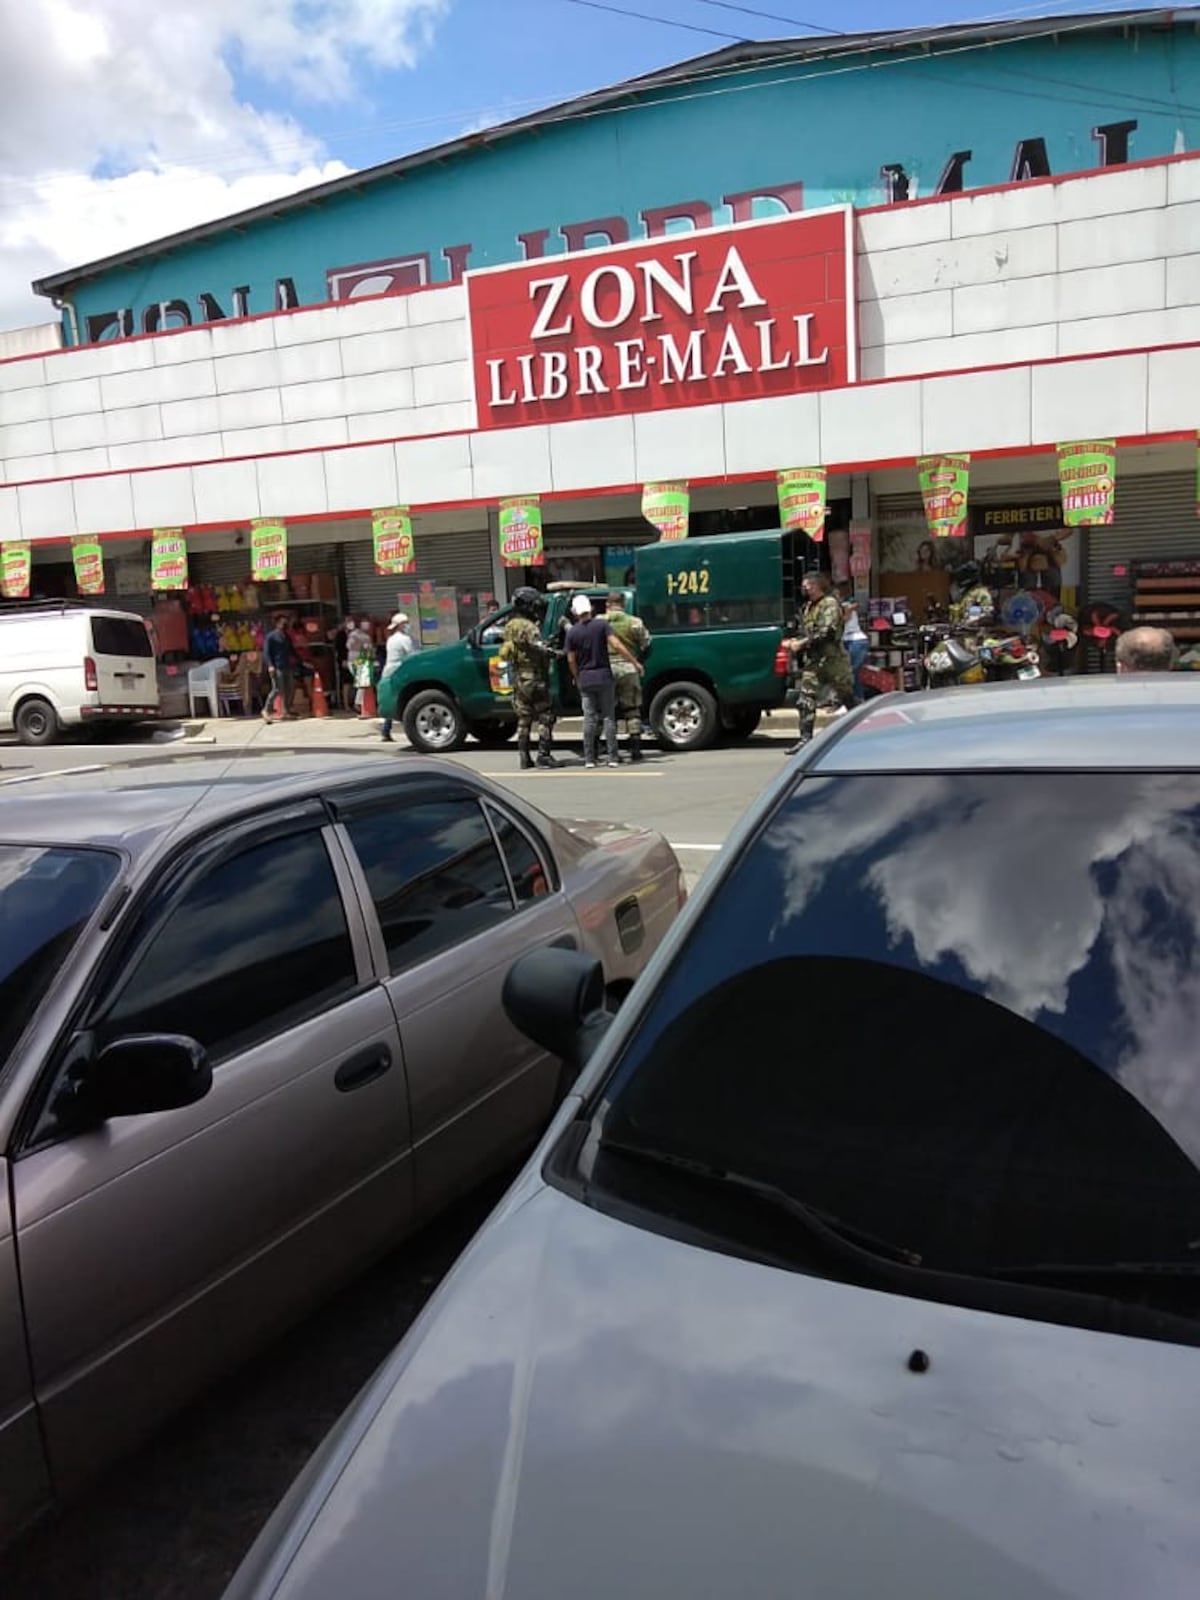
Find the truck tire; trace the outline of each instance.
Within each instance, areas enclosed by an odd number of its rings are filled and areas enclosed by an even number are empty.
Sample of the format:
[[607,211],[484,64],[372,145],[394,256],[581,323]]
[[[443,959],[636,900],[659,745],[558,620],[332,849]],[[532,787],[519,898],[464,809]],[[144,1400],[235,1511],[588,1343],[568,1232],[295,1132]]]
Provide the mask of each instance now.
[[698,684],[690,682],[677,682],[666,685],[655,694],[650,707],[649,720],[659,743],[666,748],[681,751],[690,751],[708,748],[716,741],[720,726],[716,701],[710,691]]
[[459,749],[465,741],[467,731],[464,719],[456,702],[441,690],[431,689],[416,693],[405,707],[402,719],[407,738],[415,749],[428,754],[445,754]]
[[56,742],[60,731],[57,715],[52,705],[42,697],[30,697],[22,702],[16,713],[14,721],[15,730],[21,743],[30,746],[45,746]]
[[516,734],[516,722],[489,721],[468,723],[467,731],[480,745],[497,748],[507,744]]
[[757,729],[761,721],[762,713],[760,709],[740,709],[726,713],[723,718],[723,729],[726,737],[731,741],[738,742],[748,740]]

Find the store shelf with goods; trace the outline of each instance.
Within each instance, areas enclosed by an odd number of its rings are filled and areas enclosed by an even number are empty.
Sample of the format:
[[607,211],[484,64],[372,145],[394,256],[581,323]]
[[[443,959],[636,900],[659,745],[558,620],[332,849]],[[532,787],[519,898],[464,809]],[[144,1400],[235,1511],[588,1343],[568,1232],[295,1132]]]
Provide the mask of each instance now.
[[1191,644],[1200,640],[1200,561],[1175,559],[1162,560],[1138,559],[1131,564],[1133,582],[1132,625],[1148,625],[1167,629],[1180,644]]

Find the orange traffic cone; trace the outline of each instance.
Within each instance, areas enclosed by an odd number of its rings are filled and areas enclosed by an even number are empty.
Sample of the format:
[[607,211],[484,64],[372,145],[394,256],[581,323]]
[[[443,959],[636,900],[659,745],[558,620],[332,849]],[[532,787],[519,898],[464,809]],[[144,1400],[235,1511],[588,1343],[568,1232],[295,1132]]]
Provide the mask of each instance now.
[[311,701],[312,714],[315,718],[329,717],[329,706],[320,675],[315,673],[312,680]]

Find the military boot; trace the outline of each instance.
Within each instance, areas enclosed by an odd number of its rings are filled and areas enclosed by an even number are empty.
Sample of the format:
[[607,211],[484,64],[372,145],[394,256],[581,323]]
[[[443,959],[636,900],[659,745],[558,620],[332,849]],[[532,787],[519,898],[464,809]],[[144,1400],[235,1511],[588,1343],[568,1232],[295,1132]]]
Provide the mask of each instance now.
[[643,759],[640,734],[631,734],[628,740],[628,747],[629,759],[631,763],[639,762]]
[[801,711],[799,719],[799,730],[800,736],[797,742],[785,751],[786,755],[791,756],[800,752],[814,736],[815,726],[815,710],[806,712]]
[[523,770],[532,768],[534,764],[531,754],[530,740],[526,734],[518,737],[519,768]]
[[552,735],[546,731],[540,738],[536,765],[541,768],[557,768],[562,765],[552,753]]

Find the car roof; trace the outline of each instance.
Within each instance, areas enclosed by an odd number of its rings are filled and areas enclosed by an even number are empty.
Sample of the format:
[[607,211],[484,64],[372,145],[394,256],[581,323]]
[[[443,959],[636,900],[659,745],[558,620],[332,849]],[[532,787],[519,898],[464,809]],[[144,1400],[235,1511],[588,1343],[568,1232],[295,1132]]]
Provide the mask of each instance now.
[[138,858],[186,823],[192,832],[261,808],[266,804],[297,800],[383,777],[401,784],[417,774],[448,775],[474,783],[474,774],[458,765],[406,755],[400,762],[392,752],[349,760],[343,751],[188,751],[186,747],[146,758],[68,768],[29,776],[0,777],[0,844],[87,845],[121,849]]
[[837,724],[813,746],[804,770],[823,773],[976,770],[985,769],[1069,770],[1176,769],[1200,767],[1200,676],[1185,672],[1051,678],[883,696]]

